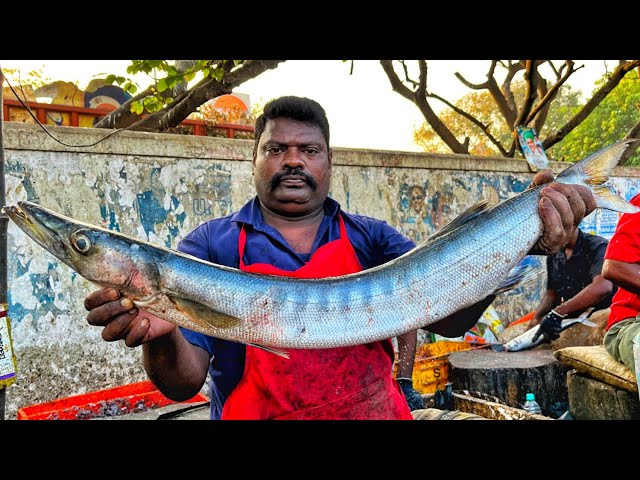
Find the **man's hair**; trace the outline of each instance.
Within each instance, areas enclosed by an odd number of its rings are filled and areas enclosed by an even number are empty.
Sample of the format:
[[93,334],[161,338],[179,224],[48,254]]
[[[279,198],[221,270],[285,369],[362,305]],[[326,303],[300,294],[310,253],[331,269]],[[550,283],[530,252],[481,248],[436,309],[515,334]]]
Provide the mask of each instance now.
[[308,98],[292,96],[284,96],[269,101],[265,104],[262,114],[255,120],[254,143],[254,154],[257,150],[259,142],[268,121],[278,118],[288,118],[312,124],[319,127],[326,142],[328,149],[330,134],[329,123],[324,108],[317,102]]

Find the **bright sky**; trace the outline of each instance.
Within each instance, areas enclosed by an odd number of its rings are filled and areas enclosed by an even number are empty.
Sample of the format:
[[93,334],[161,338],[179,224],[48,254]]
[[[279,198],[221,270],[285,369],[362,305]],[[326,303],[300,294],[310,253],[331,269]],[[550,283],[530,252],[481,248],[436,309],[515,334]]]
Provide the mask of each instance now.
[[[417,152],[422,151],[412,140],[414,129],[425,121],[416,106],[392,90],[389,82],[377,60],[356,60],[353,75],[349,74],[351,63],[338,60],[289,60],[241,85],[236,92],[250,95],[251,103],[263,104],[271,98],[283,95],[297,95],[315,99],[325,108],[331,125],[331,142],[333,147],[362,148]],[[32,70],[40,70],[53,81],[58,80],[75,82],[82,90],[94,78],[102,78],[106,74],[126,75],[127,60],[0,60],[0,66],[4,69],[15,68],[27,73]],[[480,83],[486,79],[488,60],[429,60],[428,89],[452,101],[469,92],[454,76],[454,72],[461,72],[469,81]],[[613,60],[577,60],[576,65],[586,65],[571,77],[570,85],[583,91],[587,96],[591,93],[596,80],[616,66]],[[144,87],[149,83],[142,75],[135,79]]]

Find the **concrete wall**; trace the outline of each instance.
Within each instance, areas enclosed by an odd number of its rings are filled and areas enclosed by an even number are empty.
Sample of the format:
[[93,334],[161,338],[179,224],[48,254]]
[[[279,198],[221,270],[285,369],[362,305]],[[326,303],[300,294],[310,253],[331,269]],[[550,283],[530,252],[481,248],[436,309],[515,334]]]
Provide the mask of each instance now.
[[[9,122],[4,125],[6,204],[28,199],[77,219],[118,230],[173,249],[180,237],[204,220],[234,212],[254,195],[251,171],[252,141],[203,137],[140,133],[123,131],[107,137],[109,130],[49,126],[50,133],[65,144],[58,143],[37,126]],[[17,408],[146,379],[141,363],[141,350],[127,348],[122,342],[106,343],[100,337],[101,329],[87,325],[83,299],[94,287],[24,235],[11,221],[8,228],[8,299],[14,346],[18,362],[17,381],[6,390],[6,419],[16,418]],[[525,188],[532,176],[524,160],[335,148],[335,166],[331,194],[347,210],[383,219],[419,243],[479,199],[503,200]],[[494,303],[505,325],[533,309],[543,285],[541,281],[503,295]],[[630,168],[618,168],[612,185],[628,200],[640,187],[640,172]],[[593,215],[587,224],[608,229],[617,217]],[[567,165],[554,163],[555,172]]]

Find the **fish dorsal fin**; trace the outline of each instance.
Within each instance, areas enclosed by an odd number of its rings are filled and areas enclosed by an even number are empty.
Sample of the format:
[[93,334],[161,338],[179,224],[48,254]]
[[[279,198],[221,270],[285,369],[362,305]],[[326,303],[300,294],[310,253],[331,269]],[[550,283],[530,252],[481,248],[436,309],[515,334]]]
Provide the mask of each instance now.
[[427,241],[431,241],[452,231],[475,218],[490,208],[489,200],[482,200],[471,206],[440,230],[432,235]]
[[[174,304],[179,311],[194,322],[204,327],[214,327],[220,329],[232,328],[240,323],[241,319],[223,313],[194,301],[175,296],[168,296],[169,300]],[[289,355],[284,351],[278,349],[251,343],[247,344],[259,348],[284,358],[289,358]]]

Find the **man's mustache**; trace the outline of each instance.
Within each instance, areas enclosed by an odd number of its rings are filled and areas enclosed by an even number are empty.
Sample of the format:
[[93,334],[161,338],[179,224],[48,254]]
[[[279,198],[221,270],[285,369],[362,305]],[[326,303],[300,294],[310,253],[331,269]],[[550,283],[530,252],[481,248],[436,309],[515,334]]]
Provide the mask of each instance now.
[[292,170],[281,172],[275,174],[270,181],[270,187],[272,191],[285,179],[289,177],[297,177],[302,178],[304,182],[308,184],[313,190],[317,190],[317,185],[315,181],[311,176],[304,172],[300,170],[296,169]]

